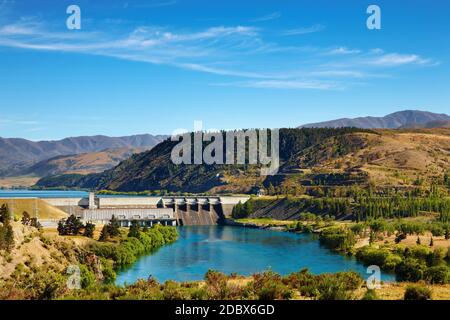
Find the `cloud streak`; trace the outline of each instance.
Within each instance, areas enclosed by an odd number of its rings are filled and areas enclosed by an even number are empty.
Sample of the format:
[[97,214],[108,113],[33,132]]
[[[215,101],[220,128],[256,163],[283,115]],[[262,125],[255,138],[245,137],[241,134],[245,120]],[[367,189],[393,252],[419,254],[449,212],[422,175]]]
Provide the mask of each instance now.
[[281,13],[279,12],[274,12],[267,15],[262,16],[251,20],[249,21],[254,22],[264,22],[272,20],[279,19],[281,17]]
[[325,29],[326,28],[325,26],[320,24],[318,24],[308,27],[304,27],[293,29],[287,30],[283,32],[282,31],[282,35],[287,36],[292,36],[309,34],[319,32]]
[[[158,26],[137,26],[126,32],[93,32],[53,31],[50,26],[34,18],[23,18],[11,24],[0,25],[0,46],[31,50],[67,52],[102,56],[132,61],[136,61],[158,65],[166,65],[186,70],[210,74],[223,77],[248,79],[244,81],[231,80],[220,85],[256,88],[264,88],[299,90],[333,90],[346,88],[348,83],[347,79],[366,79],[385,76],[385,70],[411,65],[426,66],[433,65],[433,60],[414,54],[390,53],[380,49],[372,49],[366,50],[341,46],[323,48],[317,47],[301,47],[280,45],[274,41],[264,40],[264,29],[253,26],[215,26],[194,30],[184,30]],[[282,32],[283,37],[312,33],[324,30],[324,26],[318,24],[311,27],[293,29]],[[273,12],[259,21],[268,21],[269,16],[273,18],[280,16]]]

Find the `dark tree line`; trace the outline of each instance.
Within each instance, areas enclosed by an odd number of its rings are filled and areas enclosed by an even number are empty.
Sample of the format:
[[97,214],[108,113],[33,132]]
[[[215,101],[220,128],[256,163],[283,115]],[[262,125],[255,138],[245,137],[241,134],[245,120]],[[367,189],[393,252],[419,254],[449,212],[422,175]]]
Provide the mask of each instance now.
[[92,238],[94,234],[95,229],[95,225],[89,222],[84,225],[79,218],[74,215],[70,215],[68,219],[63,219],[58,222],[58,226],[57,230],[60,235],[81,235]]
[[11,225],[11,218],[9,209],[7,205],[3,204],[0,209],[0,250],[4,250],[9,251],[14,247],[14,234],[13,229]]

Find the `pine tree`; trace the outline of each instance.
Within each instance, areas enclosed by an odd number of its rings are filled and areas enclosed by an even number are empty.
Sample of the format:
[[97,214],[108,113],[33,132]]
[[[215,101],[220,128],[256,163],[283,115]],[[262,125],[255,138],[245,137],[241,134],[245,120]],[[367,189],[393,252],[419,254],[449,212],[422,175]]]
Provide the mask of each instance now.
[[22,215],[21,223],[24,225],[30,225],[31,221],[30,214],[26,211],[24,211]]
[[91,238],[93,238],[95,229],[95,225],[89,222],[87,223],[86,223],[83,235],[86,237]]
[[4,204],[3,204],[0,209],[0,223],[6,224],[9,223],[10,218],[10,214],[8,205]]
[[104,227],[102,229],[99,239],[99,241],[107,241],[109,237],[109,227],[108,225],[104,225]]
[[66,235],[67,233],[66,234],[65,223],[65,219],[62,219],[58,221],[58,225],[57,230],[59,235]]
[[131,223],[130,229],[129,230],[128,237],[140,238],[140,228],[139,221],[135,220],[134,219]]
[[113,215],[108,226],[109,231],[108,229],[109,236],[115,237],[120,235],[120,225],[118,219]]

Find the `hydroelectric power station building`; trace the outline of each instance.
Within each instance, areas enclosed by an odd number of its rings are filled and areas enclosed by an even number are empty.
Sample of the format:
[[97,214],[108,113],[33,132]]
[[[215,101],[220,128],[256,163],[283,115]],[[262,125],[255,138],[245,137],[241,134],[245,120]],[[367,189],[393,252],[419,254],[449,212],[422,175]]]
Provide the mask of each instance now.
[[101,224],[109,222],[113,216],[118,219],[122,226],[129,226],[132,221],[138,221],[143,225],[151,226],[156,223],[167,225],[213,225],[218,223],[223,219],[231,214],[233,207],[240,202],[244,203],[250,198],[243,196],[222,196],[162,197],[147,196],[131,197],[97,196],[91,192],[87,198],[51,198],[41,199],[48,203],[64,211],[69,214],[73,214],[85,222],[99,223]]

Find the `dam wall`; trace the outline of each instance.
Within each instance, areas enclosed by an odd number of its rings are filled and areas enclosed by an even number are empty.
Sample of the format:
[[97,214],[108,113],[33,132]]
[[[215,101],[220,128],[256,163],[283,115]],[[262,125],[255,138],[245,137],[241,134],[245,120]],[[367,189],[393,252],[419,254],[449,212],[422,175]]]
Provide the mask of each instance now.
[[61,198],[41,199],[69,214],[74,214],[86,221],[99,221],[102,223],[111,219],[112,215],[123,217],[122,221],[127,221],[131,219],[146,221],[151,219],[160,221],[161,217],[156,217],[158,209],[166,210],[166,213],[170,211],[171,215],[170,220],[175,220],[177,225],[211,225],[218,224],[231,215],[234,206],[240,202],[244,203],[251,197],[245,196],[222,196],[160,197],[147,196],[137,197],[98,197],[91,193],[88,198]]

